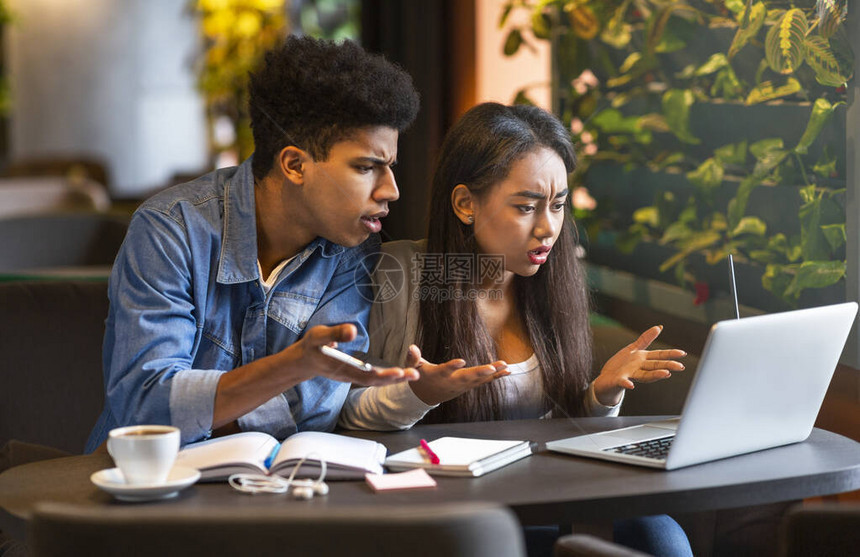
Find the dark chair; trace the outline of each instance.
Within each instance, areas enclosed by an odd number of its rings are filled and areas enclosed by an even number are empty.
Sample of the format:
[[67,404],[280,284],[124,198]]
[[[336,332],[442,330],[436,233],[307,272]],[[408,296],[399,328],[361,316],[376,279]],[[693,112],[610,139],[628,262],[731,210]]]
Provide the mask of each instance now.
[[839,557],[860,554],[860,504],[845,504],[825,503],[827,504],[800,505],[793,508],[788,512],[783,523],[782,542],[782,554],[788,557]]
[[33,177],[0,178],[0,216],[5,217],[63,211],[86,210],[103,212],[109,210],[112,204],[108,191],[105,186],[98,182],[84,177],[37,176]]
[[88,435],[102,408],[104,397],[101,350],[104,333],[104,322],[108,312],[107,285],[104,281],[63,282],[59,281],[24,281],[20,282],[0,282],[0,447],[11,439],[44,445],[74,453],[82,453]]
[[488,557],[526,557],[522,531],[515,516],[509,509],[489,504],[473,503],[432,506],[394,506],[382,503],[369,507],[335,507],[285,501],[281,504],[264,506],[200,507],[191,510],[169,505],[111,506],[83,507],[64,504],[46,504],[36,508],[28,529],[28,544],[32,557],[50,557],[90,555],[126,557],[147,556],[289,555],[321,557],[331,555],[367,556]]
[[[860,504],[852,503],[826,503],[822,504],[798,504],[791,508],[783,517],[779,538],[775,544],[762,552],[760,547],[736,545],[730,548],[724,547],[716,551],[717,555],[758,555],[777,554],[783,557],[844,557],[850,555],[857,555],[860,548]],[[588,535],[574,535],[561,538],[555,545],[555,557],[619,557],[640,555],[616,544]]]
[[580,534],[572,534],[559,539],[554,546],[553,557],[648,557],[648,554],[637,551],[602,539],[592,535]]
[[74,180],[93,180],[108,189],[111,185],[105,161],[95,157],[85,156],[75,157],[35,157],[11,161],[2,171],[2,177],[44,177],[48,176],[59,177]]
[[0,220],[0,272],[5,274],[56,271],[66,268],[99,267],[104,277],[112,264],[127,231],[129,217],[92,212],[79,213],[55,213],[5,218]]

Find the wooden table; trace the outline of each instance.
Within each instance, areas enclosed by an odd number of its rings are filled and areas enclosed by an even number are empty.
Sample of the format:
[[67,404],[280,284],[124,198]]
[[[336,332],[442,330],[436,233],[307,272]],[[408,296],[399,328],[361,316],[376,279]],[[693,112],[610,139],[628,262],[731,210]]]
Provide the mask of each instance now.
[[363,481],[331,482],[329,495],[302,502],[285,495],[247,495],[236,492],[225,483],[197,484],[181,492],[177,498],[151,503],[123,503],[95,487],[88,478],[93,472],[114,466],[108,454],[96,454],[39,462],[13,468],[0,475],[0,529],[23,540],[28,517],[38,503],[49,501],[89,505],[142,506],[179,505],[189,510],[210,505],[231,506],[239,512],[249,506],[283,505],[346,506],[382,504],[424,505],[468,501],[492,501],[511,507],[523,524],[558,524],[662,513],[678,513],[738,507],[793,500],[860,489],[860,443],[817,428],[805,442],[667,472],[547,452],[543,444],[547,441],[654,420],[654,417],[630,417],[508,421],[418,426],[409,431],[392,433],[352,432],[355,436],[378,440],[392,453],[417,445],[420,438],[431,440],[445,435],[502,439],[525,439],[541,443],[538,453],[479,478],[438,478],[438,488],[375,494]]

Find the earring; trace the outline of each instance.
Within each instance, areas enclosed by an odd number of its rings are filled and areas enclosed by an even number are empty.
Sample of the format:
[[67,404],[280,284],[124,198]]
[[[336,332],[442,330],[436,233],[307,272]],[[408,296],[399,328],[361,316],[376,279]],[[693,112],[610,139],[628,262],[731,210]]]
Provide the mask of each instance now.
[[469,215],[467,218],[469,224],[473,224],[474,222],[474,217],[473,215]]

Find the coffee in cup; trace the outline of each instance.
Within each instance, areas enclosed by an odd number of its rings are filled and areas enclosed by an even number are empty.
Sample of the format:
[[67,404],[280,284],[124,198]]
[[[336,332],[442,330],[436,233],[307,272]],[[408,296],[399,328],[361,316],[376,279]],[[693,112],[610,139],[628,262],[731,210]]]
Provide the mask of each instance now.
[[107,440],[107,449],[125,479],[126,483],[131,485],[160,484],[165,482],[174,463],[180,446],[180,430],[174,426],[154,425],[140,425],[112,429]]

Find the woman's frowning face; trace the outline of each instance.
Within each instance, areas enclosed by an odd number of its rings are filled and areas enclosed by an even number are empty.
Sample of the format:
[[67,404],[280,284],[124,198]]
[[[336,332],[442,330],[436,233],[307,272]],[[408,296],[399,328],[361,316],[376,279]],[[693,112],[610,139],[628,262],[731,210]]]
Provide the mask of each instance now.
[[563,160],[555,151],[542,146],[515,161],[506,178],[474,197],[474,234],[480,253],[504,256],[506,272],[524,276],[534,275],[547,260],[564,224],[565,206],[568,193],[568,176]]

